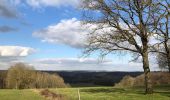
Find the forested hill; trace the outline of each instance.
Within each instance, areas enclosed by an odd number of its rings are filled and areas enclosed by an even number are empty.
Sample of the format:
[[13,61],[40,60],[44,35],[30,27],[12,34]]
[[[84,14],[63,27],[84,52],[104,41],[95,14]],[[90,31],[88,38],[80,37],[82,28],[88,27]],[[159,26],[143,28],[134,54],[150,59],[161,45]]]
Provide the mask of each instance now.
[[44,72],[52,73],[54,73],[52,74],[57,73],[64,79],[65,83],[69,83],[72,86],[94,86],[98,85],[109,86],[113,86],[114,84],[119,82],[124,76],[129,75],[133,77],[137,76],[143,73],[141,72],[100,72],[84,71],[46,71]]

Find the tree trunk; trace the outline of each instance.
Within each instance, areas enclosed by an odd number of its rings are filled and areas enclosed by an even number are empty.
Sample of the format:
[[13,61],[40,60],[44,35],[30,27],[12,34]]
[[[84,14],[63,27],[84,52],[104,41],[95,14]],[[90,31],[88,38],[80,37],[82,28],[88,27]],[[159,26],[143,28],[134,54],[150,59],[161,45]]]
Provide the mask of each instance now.
[[[164,44],[167,55],[166,54],[167,60],[166,64],[167,63],[169,74],[170,72],[170,49],[167,42],[169,41],[166,41]],[[165,39],[167,40],[169,39]],[[167,35],[167,37],[168,37],[168,36]],[[166,69],[166,66],[165,67]]]
[[145,83],[145,93],[148,94],[152,94],[153,92],[153,90],[151,78],[149,64],[148,57],[148,53],[146,52],[144,52],[142,58],[143,56],[143,67],[144,71]]
[[168,57],[168,70],[170,74],[170,57]]
[[16,83],[15,89],[18,89],[18,80]]

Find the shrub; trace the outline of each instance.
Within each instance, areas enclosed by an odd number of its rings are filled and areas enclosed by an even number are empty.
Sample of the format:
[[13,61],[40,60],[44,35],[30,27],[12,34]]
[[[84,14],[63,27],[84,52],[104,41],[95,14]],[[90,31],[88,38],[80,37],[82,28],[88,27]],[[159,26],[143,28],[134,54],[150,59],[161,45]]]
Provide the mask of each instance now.
[[66,84],[65,84],[63,79],[58,75],[56,74],[51,74],[53,75],[43,72],[37,72],[36,75],[35,87],[38,88],[55,88],[66,87]]
[[124,77],[123,78],[119,83],[114,86],[117,87],[122,87],[120,88],[128,87],[132,87],[134,84],[134,78],[128,75]]
[[[140,75],[136,77],[134,77],[134,78],[130,76],[126,76],[124,77],[123,78],[120,82],[115,85],[115,87],[133,87],[140,86],[144,86],[144,81],[145,83],[144,78],[144,74],[143,74],[141,75]],[[167,72],[152,72],[151,75],[152,84],[155,86],[160,85],[166,85],[170,84],[170,74]]]

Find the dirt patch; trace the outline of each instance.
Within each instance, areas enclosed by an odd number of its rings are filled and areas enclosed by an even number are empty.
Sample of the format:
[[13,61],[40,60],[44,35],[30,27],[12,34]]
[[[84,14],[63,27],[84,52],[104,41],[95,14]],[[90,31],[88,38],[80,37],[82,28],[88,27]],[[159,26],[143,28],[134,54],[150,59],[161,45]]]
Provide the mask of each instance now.
[[40,94],[49,100],[69,100],[67,99],[66,98],[64,95],[55,93],[51,91],[48,90],[48,89],[44,89],[40,91]]

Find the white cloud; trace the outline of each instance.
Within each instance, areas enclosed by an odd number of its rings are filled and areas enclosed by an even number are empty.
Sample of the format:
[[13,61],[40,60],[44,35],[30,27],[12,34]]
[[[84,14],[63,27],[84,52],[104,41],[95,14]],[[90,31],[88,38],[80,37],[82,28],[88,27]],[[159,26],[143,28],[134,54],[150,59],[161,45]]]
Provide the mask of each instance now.
[[25,58],[30,55],[34,52],[35,52],[35,49],[29,47],[15,46],[0,46],[0,67],[1,65],[0,70],[5,70],[9,68],[12,64],[19,62],[25,62]]
[[97,32],[102,34],[107,32],[111,30],[111,28],[109,27],[104,26],[97,24],[99,25],[89,24],[82,24],[82,21],[77,20],[76,18],[71,18],[73,19],[62,20],[58,23],[54,25],[49,25],[47,28],[41,29],[37,31],[33,32],[33,36],[37,37],[43,40],[42,41],[42,42],[46,42],[56,44],[63,44],[76,48],[82,48],[88,45],[87,40],[88,34],[94,30],[98,27],[105,27],[104,29],[100,29],[95,32]]
[[44,59],[40,59],[36,61],[41,63],[48,64],[66,64],[70,65],[79,64],[106,64],[111,62],[113,61],[109,59],[105,59],[101,61],[97,59],[93,58],[48,58]]
[[28,47],[14,46],[0,46],[0,57],[12,57],[10,56],[16,57],[20,57],[27,56],[31,54],[35,51],[33,48]]
[[8,0],[9,2],[15,5],[24,4],[26,4],[30,6],[35,8],[48,7],[54,7],[67,6],[71,6],[75,7],[79,5],[81,0]]
[[[44,58],[46,59],[41,59],[35,60],[30,64],[34,66],[35,66],[36,69],[41,70],[68,70],[66,71],[73,70],[82,70],[99,71],[143,71],[142,63],[136,62],[130,62],[119,61],[115,61],[112,59],[105,59],[102,61],[98,60],[100,59],[92,58],[87,58],[83,59],[79,58]],[[157,64],[151,63],[151,71],[154,71],[159,70],[157,66]]]
[[71,18],[73,19],[66,20],[62,20],[58,23],[54,25],[51,25],[44,29],[38,30],[40,31],[35,31],[33,34],[33,36],[41,38],[43,42],[47,42],[57,44],[65,44],[71,46],[71,47],[80,48],[84,47],[86,44],[85,39],[87,32],[88,34],[87,29],[85,31],[85,28],[81,25],[81,21],[79,21],[75,18]]
[[[117,61],[116,59],[118,58],[112,59],[103,59],[102,61],[98,59],[94,58],[83,58],[85,59],[79,58],[51,58],[37,59],[27,60],[22,57],[0,57],[0,67],[1,65],[0,69],[3,70],[8,68],[15,63],[20,62],[22,62],[28,64],[32,66],[34,66],[35,69],[40,70],[57,70],[62,71],[60,70],[73,71],[93,71],[143,71],[142,63],[140,62],[130,62],[130,63],[126,61],[121,60]],[[151,72],[152,71],[157,71],[159,70],[157,64],[153,63],[150,63]]]
[[24,63],[28,63],[26,62],[24,57],[16,57],[12,56],[14,57],[0,57],[0,67],[1,65],[0,70],[5,70],[9,68],[10,68],[10,66],[15,64],[19,62],[20,64],[20,62]]
[[74,6],[79,5],[77,4],[81,1],[79,0],[27,0],[27,3],[31,6],[35,7],[48,6],[56,7],[63,6],[68,6],[69,5]]
[[[47,42],[55,44],[63,44],[68,45],[75,48],[82,48],[89,44],[86,42],[88,41],[88,37],[87,39],[89,33],[93,32],[93,33],[94,37],[99,37],[107,35],[107,33],[109,33],[115,31],[115,29],[113,27],[109,26],[106,24],[82,24],[82,21],[75,19],[77,18],[71,18],[73,19],[62,20],[58,23],[54,25],[49,25],[47,28],[41,29],[37,31],[33,32],[33,36],[41,38],[43,42]],[[127,48],[130,47],[135,49],[134,46],[131,45],[127,42],[124,42],[119,44],[119,45],[123,45],[127,44]],[[127,25],[123,23],[120,24],[122,28],[128,29]],[[135,38],[139,45],[141,44],[140,38],[136,36],[136,38]],[[93,37],[92,35],[91,35],[90,36],[92,39]],[[107,40],[110,41],[112,42],[112,40]]]
[[106,68],[112,65],[112,60],[110,59],[105,59],[101,61],[99,59],[93,58],[83,58],[85,59],[79,58],[44,58],[46,59],[33,60],[36,61],[31,64],[37,67],[34,68],[44,70],[94,70],[92,71],[106,70],[109,68]]

